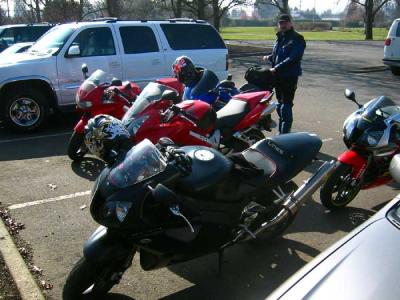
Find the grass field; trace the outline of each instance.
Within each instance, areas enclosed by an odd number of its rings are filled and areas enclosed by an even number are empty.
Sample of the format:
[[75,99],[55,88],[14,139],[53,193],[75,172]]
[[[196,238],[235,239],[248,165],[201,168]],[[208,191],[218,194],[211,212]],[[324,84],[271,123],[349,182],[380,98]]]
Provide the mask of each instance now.
[[[276,27],[221,27],[221,33],[222,37],[226,40],[274,40]],[[333,30],[329,31],[314,32],[300,31],[302,33],[306,40],[364,40],[363,28],[334,28]],[[388,31],[386,28],[374,28],[373,34],[374,36],[374,40],[383,40],[386,38]]]

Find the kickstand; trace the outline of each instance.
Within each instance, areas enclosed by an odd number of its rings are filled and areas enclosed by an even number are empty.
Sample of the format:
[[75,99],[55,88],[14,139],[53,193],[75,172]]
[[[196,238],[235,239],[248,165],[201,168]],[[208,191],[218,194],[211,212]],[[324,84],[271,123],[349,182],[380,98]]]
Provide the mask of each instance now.
[[218,252],[218,275],[217,275],[219,278],[222,277],[222,273],[223,259],[224,249],[220,249]]

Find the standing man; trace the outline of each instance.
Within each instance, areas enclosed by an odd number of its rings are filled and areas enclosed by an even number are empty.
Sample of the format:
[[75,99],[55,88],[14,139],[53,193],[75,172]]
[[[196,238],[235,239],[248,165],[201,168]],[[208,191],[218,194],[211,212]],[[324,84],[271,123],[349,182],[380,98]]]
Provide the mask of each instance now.
[[276,84],[275,89],[276,93],[276,97],[279,103],[277,107],[277,111],[279,116],[279,134],[290,133],[293,121],[292,109],[296,88],[297,90],[298,77],[302,75],[301,62],[304,51],[306,47],[306,43],[303,36],[294,30],[290,16],[286,14],[281,14],[278,20],[278,26],[279,30],[277,34],[277,38],[273,48],[273,52],[269,55],[263,57],[263,60],[268,61],[272,64],[271,72],[276,75]]

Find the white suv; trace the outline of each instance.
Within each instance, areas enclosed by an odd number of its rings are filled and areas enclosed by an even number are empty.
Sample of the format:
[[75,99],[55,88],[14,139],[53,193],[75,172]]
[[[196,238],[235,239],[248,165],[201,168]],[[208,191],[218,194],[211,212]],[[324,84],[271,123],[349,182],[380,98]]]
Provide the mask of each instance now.
[[220,80],[226,78],[228,65],[228,52],[226,46],[217,31],[209,24],[203,21],[175,19],[163,21],[121,21],[114,19],[108,19],[89,22],[73,23],[56,26],[35,43],[27,53],[17,54],[0,59],[0,101],[1,117],[9,127],[24,132],[34,130],[40,126],[52,110],[62,111],[71,110],[75,101],[75,93],[82,81],[81,64],[86,63],[91,71],[101,69],[112,76],[125,80],[129,80],[143,85],[147,82],[162,77],[172,76],[172,63],[179,55],[186,55],[192,58],[196,66],[207,68],[215,72]]
[[384,55],[383,63],[389,66],[391,70],[394,75],[400,75],[400,19],[396,19],[393,23],[389,31],[387,39],[385,40]]

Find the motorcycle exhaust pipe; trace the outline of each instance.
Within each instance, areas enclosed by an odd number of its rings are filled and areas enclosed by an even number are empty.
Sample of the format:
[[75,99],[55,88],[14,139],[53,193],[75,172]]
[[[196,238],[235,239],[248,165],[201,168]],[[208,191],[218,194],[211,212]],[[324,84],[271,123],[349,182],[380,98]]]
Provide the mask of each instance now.
[[[314,192],[320,187],[333,172],[335,170],[336,164],[334,160],[324,163],[312,177],[311,177],[299,188],[284,202],[282,210],[272,220],[265,223],[253,233],[256,235],[274,226],[287,220],[291,216],[295,215],[298,211],[304,202],[311,197]],[[252,239],[249,236],[248,239]]]
[[277,106],[277,103],[274,101],[270,101],[268,106],[262,111],[260,118],[266,117],[267,116],[276,110]]

